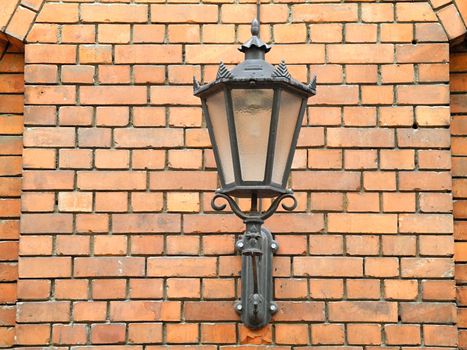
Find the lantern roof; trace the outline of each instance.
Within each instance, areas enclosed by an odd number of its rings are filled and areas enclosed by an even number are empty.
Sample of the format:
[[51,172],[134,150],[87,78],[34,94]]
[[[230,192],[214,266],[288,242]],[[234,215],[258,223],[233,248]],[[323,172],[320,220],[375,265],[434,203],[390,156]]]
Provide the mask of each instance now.
[[216,78],[213,82],[203,85],[198,82],[195,77],[193,83],[194,95],[201,97],[217,91],[222,85],[241,86],[247,85],[251,87],[256,85],[260,88],[269,87],[273,87],[278,85],[292,90],[308,97],[316,94],[316,76],[308,85],[304,84],[291,77],[284,60],[278,66],[273,66],[265,60],[265,54],[271,50],[272,47],[263,42],[259,36],[259,23],[256,19],[252,21],[251,30],[252,37],[238,49],[245,54],[245,60],[236,66],[230,71],[221,61]]

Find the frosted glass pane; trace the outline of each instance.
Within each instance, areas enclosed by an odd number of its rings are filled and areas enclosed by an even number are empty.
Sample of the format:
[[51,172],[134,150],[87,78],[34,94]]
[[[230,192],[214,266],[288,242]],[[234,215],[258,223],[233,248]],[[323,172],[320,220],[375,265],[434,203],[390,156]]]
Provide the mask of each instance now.
[[282,182],[289,153],[301,106],[302,98],[283,90],[281,93],[281,97],[280,108],[275,146],[274,161],[272,177],[272,181],[281,185]]
[[242,176],[243,181],[263,181],[265,176],[265,170],[267,155],[268,143],[273,97],[273,90],[265,89],[233,89],[232,94],[234,116]]
[[217,144],[219,156],[223,173],[225,184],[228,184],[234,182],[234,174],[230,141],[228,124],[226,112],[224,92],[220,91],[209,97],[208,97],[206,102],[215,140],[211,140],[213,144]]

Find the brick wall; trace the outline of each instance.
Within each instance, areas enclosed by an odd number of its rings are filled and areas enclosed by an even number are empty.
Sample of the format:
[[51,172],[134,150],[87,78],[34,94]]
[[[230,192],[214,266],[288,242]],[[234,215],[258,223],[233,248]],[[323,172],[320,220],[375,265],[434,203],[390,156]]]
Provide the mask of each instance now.
[[176,350],[178,345],[195,345],[205,350],[238,348],[242,344],[268,344],[280,350],[302,345],[324,350],[429,349],[453,349],[457,348],[449,122],[449,42],[465,32],[465,26],[452,1],[311,3],[289,2],[266,3],[262,8],[262,39],[276,43],[267,59],[275,65],[284,57],[292,74],[303,81],[318,73],[318,95],[311,99],[301,134],[290,181],[301,204],[294,214],[277,213],[266,223],[282,246],[274,260],[275,293],[280,309],[271,325],[260,331],[249,331],[240,324],[231,304],[239,295],[240,258],[233,251],[234,240],[244,227],[232,213],[214,214],[209,204],[217,184],[214,160],[197,98],[192,97],[192,74],[206,82],[214,79],[220,59],[230,66],[242,59],[236,48],[249,37],[249,23],[256,13],[254,4],[212,1],[178,4],[147,0],[106,2],[89,0],[64,2],[24,0],[12,19],[0,25],[18,39],[26,38],[23,183],[16,336],[17,347],[73,346],[78,350],[114,345],[113,349],[159,349],[162,343]]
[[15,47],[5,41],[0,40],[0,347],[10,346],[14,344],[14,337],[17,269],[20,207],[22,161],[21,157],[22,153],[23,109],[24,103],[23,99],[24,85],[24,55],[21,48]]
[[466,165],[466,134],[467,122],[465,116],[466,111],[465,102],[467,95],[467,86],[465,82],[465,75],[467,71],[467,54],[464,52],[454,52],[451,56],[451,97],[452,119],[451,127],[452,141],[452,165],[453,185],[454,211],[455,225],[454,236],[456,240],[455,246],[456,276],[458,288],[458,303],[459,307],[458,314],[459,316],[458,325],[460,329],[459,334],[459,345],[467,348],[467,321],[465,294],[467,290],[465,284],[467,281],[465,265],[467,261],[466,250],[466,220],[467,216],[466,209],[466,200],[467,196],[465,192],[467,172]]

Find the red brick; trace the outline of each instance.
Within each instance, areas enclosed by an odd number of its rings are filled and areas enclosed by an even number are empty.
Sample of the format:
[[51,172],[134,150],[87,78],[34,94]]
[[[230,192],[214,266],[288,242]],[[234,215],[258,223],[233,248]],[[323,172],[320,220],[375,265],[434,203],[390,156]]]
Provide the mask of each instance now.
[[158,148],[180,146],[183,144],[183,134],[182,130],[174,129],[164,129],[137,128],[133,129],[117,129],[115,132],[114,137],[117,148],[142,148],[153,147]]
[[61,299],[71,300],[76,299],[88,299],[88,281],[84,280],[68,280],[62,279],[64,280],[55,280],[55,297],[60,300]]
[[121,299],[125,298],[126,292],[126,281],[122,279],[96,279],[98,280],[93,280],[92,285],[92,295],[93,299]]
[[347,329],[347,338],[349,344],[362,345],[378,345],[382,343],[381,336],[381,326],[376,324],[348,324]]
[[91,86],[82,86],[80,89],[80,98],[83,105],[135,105],[146,104],[147,100],[147,88],[143,86]]
[[457,331],[456,327],[452,326],[428,325],[423,325],[423,332],[424,340],[426,345],[435,346],[453,346],[453,347],[457,346]]
[[456,309],[455,304],[447,303],[432,303],[426,302],[424,303],[401,303],[400,309],[401,321],[405,323],[453,323],[456,319]]
[[397,233],[397,216],[393,214],[355,214],[333,213],[328,215],[328,231],[331,232],[365,233]]
[[156,319],[163,321],[180,321],[181,303],[173,301],[169,302],[151,301],[112,301],[110,304],[110,319],[113,321],[152,321]]
[[397,63],[419,63],[442,62],[447,62],[449,53],[447,44],[419,44],[415,45],[405,44],[396,45],[396,59]]
[[198,258],[172,257],[155,257],[148,259],[148,275],[158,277],[168,276],[181,277],[211,277],[216,275],[216,258],[210,258],[206,257]]
[[112,190],[116,188],[123,190],[145,189],[146,185],[146,177],[144,172],[139,172],[135,171],[131,172],[119,171],[92,171],[88,172],[82,171],[78,173],[78,188],[82,190]]
[[202,297],[201,296],[201,283],[200,279],[194,278],[168,278],[167,281],[167,297],[170,299],[198,298]]
[[73,315],[74,321],[102,321],[106,319],[106,302],[91,302],[85,301],[83,302],[77,302],[73,304]]
[[416,252],[416,237],[410,236],[386,236],[382,238],[382,243],[383,255],[394,256],[415,256]]
[[113,233],[159,233],[180,232],[180,216],[176,214],[117,214],[113,216]]
[[131,299],[162,299],[164,291],[163,284],[164,284],[162,279],[149,278],[146,277],[142,279],[130,279],[130,286],[129,291]]
[[53,326],[52,333],[52,340],[53,344],[62,345],[68,344],[69,345],[81,345],[86,343],[86,336],[87,330],[85,325],[63,325],[57,324]]
[[312,344],[344,344],[344,326],[335,324],[323,324],[321,325],[311,325],[311,340]]
[[399,216],[399,232],[408,233],[425,233],[444,234],[448,234],[452,233],[453,229],[452,216],[447,214],[403,214]]
[[309,330],[307,325],[303,324],[278,324],[275,328],[275,339],[277,344],[295,344],[293,345],[307,344],[309,337]]
[[182,63],[182,51],[180,45],[156,45],[142,44],[140,45],[118,45],[115,49],[115,63],[156,63],[158,64],[163,63]]
[[437,278],[453,276],[454,272],[453,260],[446,258],[402,258],[401,263],[401,277],[430,278],[428,277]]
[[232,344],[236,342],[237,337],[235,324],[206,324],[201,324],[201,341],[204,343],[213,343]]
[[18,324],[15,328],[15,345],[45,345],[49,344],[50,338],[50,325],[44,324],[23,324],[25,325]]
[[48,299],[51,289],[51,282],[48,280],[23,280],[18,281],[17,290],[17,294],[18,298],[22,299],[35,300]]
[[186,343],[194,343],[199,341],[199,328],[197,324],[185,323],[187,324],[166,324],[166,339],[167,343],[183,344]]
[[419,325],[385,325],[384,332],[385,330],[386,340],[387,344],[392,345],[402,345],[400,344],[409,345],[417,345],[421,343],[421,330]]
[[161,343],[163,334],[162,323],[133,323],[128,325],[128,339],[130,343]]
[[76,63],[77,54],[77,50],[76,45],[60,45],[46,44],[36,45],[32,44],[28,46],[28,49],[25,54],[25,59],[26,63],[39,63],[72,64]]
[[367,301],[344,301],[340,302],[329,302],[329,318],[331,321],[360,322],[397,322],[398,315],[397,310],[398,310],[397,303],[391,302]]
[[447,190],[451,189],[451,183],[450,176],[448,172],[437,172],[420,171],[416,172],[401,172],[399,175],[399,190],[406,190],[437,191]]
[[94,83],[94,77],[95,67],[83,65],[77,66],[62,66],[62,82],[69,83]]
[[389,300],[416,300],[418,293],[418,284],[416,280],[385,280],[384,284],[385,298]]
[[125,342],[126,332],[126,328],[125,324],[122,323],[118,324],[93,324],[91,327],[91,340],[93,344],[121,344]]
[[82,258],[75,258],[74,273],[75,277],[101,277],[134,276],[142,276],[144,273],[144,258],[134,257],[102,257],[98,258],[90,257],[84,257]]
[[70,319],[70,302],[65,301],[55,302],[47,301],[49,302],[37,302],[17,303],[17,321],[22,323],[47,322],[68,322]]
[[326,276],[330,277],[349,276],[362,276],[363,272],[363,262],[361,258],[333,257],[296,257],[294,260],[294,271],[296,276]]

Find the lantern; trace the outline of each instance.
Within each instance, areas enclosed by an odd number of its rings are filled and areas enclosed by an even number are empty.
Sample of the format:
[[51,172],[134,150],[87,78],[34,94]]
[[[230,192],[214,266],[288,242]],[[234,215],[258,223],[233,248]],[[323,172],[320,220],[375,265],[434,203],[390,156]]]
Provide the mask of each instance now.
[[[262,226],[264,220],[273,215],[283,198],[291,198],[294,202],[292,206],[282,205],[286,210],[293,210],[297,203],[292,191],[286,187],[303,118],[309,97],[315,94],[316,86],[316,78],[308,85],[302,84],[291,77],[283,61],[275,67],[265,61],[265,55],[271,48],[259,38],[259,23],[254,19],[251,31],[252,37],[238,49],[245,54],[245,60],[231,71],[221,62],[215,81],[202,86],[194,78],[194,94],[200,98],[218,169],[221,186],[217,191],[212,203],[214,210],[222,210],[227,206],[215,204],[217,199],[222,198],[228,202],[236,215],[243,219],[246,225],[246,231],[236,243],[236,249],[242,253],[242,291],[241,300],[236,303],[235,308],[246,326],[255,329],[265,326],[278,308],[272,299],[272,255],[279,248],[269,231]],[[251,209],[247,214],[241,210],[233,197],[251,197]],[[275,197],[270,207],[264,211],[259,210],[258,200],[268,197]]]

